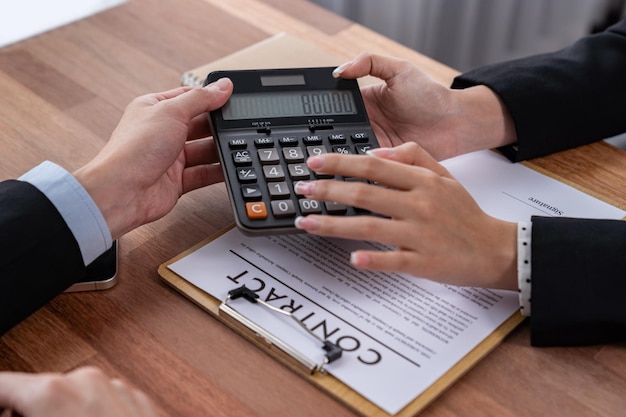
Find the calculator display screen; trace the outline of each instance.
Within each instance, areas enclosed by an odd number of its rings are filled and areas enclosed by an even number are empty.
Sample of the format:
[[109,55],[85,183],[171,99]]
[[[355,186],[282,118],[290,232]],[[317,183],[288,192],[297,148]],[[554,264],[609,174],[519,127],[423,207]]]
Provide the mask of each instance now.
[[357,114],[357,109],[352,92],[347,90],[315,90],[311,91],[293,91],[254,93],[233,94],[222,109],[222,116],[224,120],[233,120],[311,116],[352,115]]

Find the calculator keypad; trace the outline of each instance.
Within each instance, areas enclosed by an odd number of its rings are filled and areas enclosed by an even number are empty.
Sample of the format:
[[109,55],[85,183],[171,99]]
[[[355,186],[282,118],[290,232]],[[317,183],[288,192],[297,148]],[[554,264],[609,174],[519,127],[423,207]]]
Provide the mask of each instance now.
[[338,180],[352,180],[325,175],[318,175],[309,170],[305,160],[309,157],[330,152],[346,154],[364,154],[367,150],[378,146],[375,138],[369,127],[365,128],[359,127],[340,131],[334,130],[321,133],[296,133],[282,134],[275,132],[263,135],[247,133],[236,134],[232,131],[231,138],[227,140],[231,166],[226,169],[232,199],[242,200],[241,204],[236,203],[235,207],[246,207],[237,212],[241,223],[250,228],[282,228],[287,229],[292,228],[296,216],[312,214],[351,215],[363,213],[363,211],[335,202],[323,202],[306,198],[295,193],[294,186],[297,182],[325,178],[334,178]]

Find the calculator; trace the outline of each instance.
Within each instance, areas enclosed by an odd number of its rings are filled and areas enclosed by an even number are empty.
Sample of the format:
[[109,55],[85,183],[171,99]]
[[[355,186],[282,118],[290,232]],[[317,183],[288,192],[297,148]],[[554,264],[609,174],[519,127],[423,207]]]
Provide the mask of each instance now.
[[334,202],[309,199],[295,193],[294,186],[299,180],[332,179],[346,181],[362,181],[358,179],[318,175],[308,169],[305,161],[308,157],[329,152],[348,154],[362,154],[379,145],[370,125],[357,80],[337,79],[332,76],[333,67],[305,68],[217,71],[210,73],[205,80],[204,86],[223,77],[229,77],[234,83],[233,94],[224,106],[209,114],[237,227],[247,235],[262,235],[301,232],[294,225],[295,218],[300,215],[321,214],[344,216],[363,214],[363,210]]

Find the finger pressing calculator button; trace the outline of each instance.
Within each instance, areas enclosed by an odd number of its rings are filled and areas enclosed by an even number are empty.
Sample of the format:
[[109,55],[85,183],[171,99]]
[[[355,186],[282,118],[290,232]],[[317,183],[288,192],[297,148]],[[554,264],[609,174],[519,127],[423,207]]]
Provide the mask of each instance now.
[[298,200],[300,208],[302,214],[317,214],[321,213],[321,205],[319,201],[311,199],[304,198],[299,200]]
[[261,198],[262,194],[260,188],[260,186],[256,184],[251,184],[249,185],[245,185],[241,187],[242,197],[247,201],[255,200],[259,200]]
[[264,202],[246,202],[246,211],[248,218],[253,220],[260,219],[267,219],[267,210]]
[[252,158],[247,150],[240,150],[236,151],[233,151],[232,154],[233,161],[236,166],[240,166],[249,165],[252,163]]
[[299,181],[294,181],[293,184],[294,189],[294,193],[298,196],[301,196],[304,195],[297,192],[296,191],[298,182],[301,182]]
[[277,217],[293,217],[296,213],[295,209],[294,204],[291,200],[279,200],[271,202],[272,213]]

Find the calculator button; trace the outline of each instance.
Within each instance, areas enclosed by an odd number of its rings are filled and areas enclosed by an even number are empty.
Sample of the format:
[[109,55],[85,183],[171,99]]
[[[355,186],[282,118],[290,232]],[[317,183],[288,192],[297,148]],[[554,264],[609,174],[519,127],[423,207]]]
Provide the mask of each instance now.
[[299,147],[289,147],[287,148],[283,148],[283,156],[285,161],[289,163],[290,162],[303,162],[304,160],[304,155],[303,150]]
[[239,182],[243,183],[256,182],[258,178],[256,172],[254,168],[241,168],[237,170],[237,175]]
[[322,138],[318,135],[308,135],[303,137],[303,141],[305,145],[317,145],[322,144]]
[[241,187],[242,196],[244,200],[248,201],[255,200],[259,200],[262,196],[261,189],[260,191],[260,186],[256,184],[251,184],[249,185],[245,185]]
[[267,219],[267,212],[266,207],[264,202],[247,202],[246,205],[246,211],[248,218],[255,220],[256,219]]
[[269,149],[260,149],[257,151],[259,160],[262,164],[275,164],[280,161],[280,157],[277,148],[271,148]]
[[228,143],[230,149],[243,149],[247,147],[247,143],[245,139],[231,139]]
[[272,138],[256,138],[254,141],[255,145],[258,147],[270,147],[274,146],[274,139]]
[[295,210],[294,203],[290,200],[278,200],[271,202],[272,213],[277,217],[290,217],[295,216],[296,212]]
[[364,144],[362,145],[357,145],[355,146],[357,155],[358,154],[365,154],[368,150],[372,149],[372,145],[370,144]]
[[358,143],[368,142],[369,141],[369,137],[367,133],[355,133],[351,135],[351,138],[353,142]]
[[346,143],[346,138],[345,134],[330,134],[328,137],[329,142],[333,144],[341,144]]
[[317,214],[321,213],[321,205],[319,201],[311,199],[304,198],[299,200],[298,201],[302,214]]
[[285,178],[285,174],[282,165],[267,165],[263,166],[263,170],[265,179],[269,181],[283,181]]
[[344,204],[336,202],[324,202],[325,207],[328,214],[345,214],[347,211],[347,206]]
[[250,165],[252,162],[252,158],[250,155],[249,151],[245,150],[239,150],[237,151],[233,151],[232,154],[233,161],[236,166]]
[[352,153],[351,149],[349,145],[337,145],[332,147],[332,151],[335,153],[346,154],[350,154]]
[[288,186],[286,182],[273,182],[267,184],[269,194],[272,199],[286,198],[290,196],[290,191]]
[[289,164],[288,167],[289,174],[291,179],[296,180],[302,180],[309,179],[310,175],[310,172],[306,164],[302,163],[303,164]]
[[317,156],[322,154],[327,153],[326,149],[323,145],[321,146],[307,146],[307,154],[310,156]]
[[280,137],[279,140],[280,145],[285,146],[297,146],[299,142],[297,138],[295,137]]

